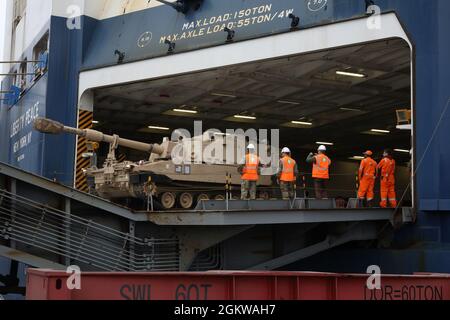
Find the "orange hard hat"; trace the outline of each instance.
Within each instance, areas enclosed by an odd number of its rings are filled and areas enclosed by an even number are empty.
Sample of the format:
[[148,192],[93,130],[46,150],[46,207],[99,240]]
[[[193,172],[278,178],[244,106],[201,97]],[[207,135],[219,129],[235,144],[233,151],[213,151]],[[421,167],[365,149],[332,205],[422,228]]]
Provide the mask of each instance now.
[[373,152],[369,150],[365,152],[364,151],[364,155],[371,156],[373,155]]

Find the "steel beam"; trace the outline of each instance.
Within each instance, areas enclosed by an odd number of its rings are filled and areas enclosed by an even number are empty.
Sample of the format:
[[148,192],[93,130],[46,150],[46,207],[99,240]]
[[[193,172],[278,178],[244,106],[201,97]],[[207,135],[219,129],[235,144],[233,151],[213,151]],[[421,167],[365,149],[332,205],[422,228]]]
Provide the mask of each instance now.
[[0,73],[0,76],[20,76],[35,75],[35,73],[11,73],[13,74],[9,73]]
[[56,263],[52,261],[35,256],[24,252],[20,251],[4,246],[0,245],[0,256],[3,256],[11,260],[17,261],[25,264],[31,266],[39,268],[48,269],[66,270],[66,266]]
[[108,214],[114,214],[133,221],[147,221],[147,216],[144,214],[140,214],[134,213],[129,209],[117,205],[104,199],[81,192],[77,190],[54,182],[50,180],[24,171],[13,167],[4,163],[0,162],[0,173],[5,175],[27,183],[33,186],[35,186],[80,202],[87,205],[103,210]]
[[[135,253],[136,245],[133,239],[135,239],[136,233],[136,223],[133,221],[129,221],[129,229],[130,241],[129,245],[130,251],[130,261],[135,261]],[[134,268],[133,267],[131,263],[130,264],[130,269]]]
[[[16,195],[17,195],[17,180],[13,178],[13,179],[10,180],[10,186],[11,194]],[[13,249],[15,249],[17,245],[16,241],[12,240],[9,241],[9,246]],[[14,212],[12,215],[12,219],[14,219]]]
[[[71,235],[71,225],[70,221],[71,215],[71,201],[69,198],[65,198],[64,201],[64,211],[66,214],[64,222],[65,230],[65,240],[66,250],[70,250],[69,249],[71,245],[70,243]],[[65,257],[65,265],[67,265],[67,266],[71,265],[71,260],[69,257]]]
[[329,235],[322,241],[308,247],[303,248],[288,254],[249,268],[249,270],[274,270],[286,266],[295,262],[309,257],[330,249],[352,241],[357,241],[372,240],[377,238],[377,231],[376,224],[372,223],[367,223],[363,224],[356,224],[349,228],[344,234],[337,236]]
[[187,228],[177,228],[175,232],[180,241],[180,271],[188,271],[195,259],[199,253],[247,230],[254,227],[250,225],[248,226],[232,226],[216,228],[193,227]]
[[0,61],[0,64],[11,64],[28,63],[39,63],[44,61],[36,60],[24,60],[22,61]]
[[294,210],[273,210],[241,211],[181,212],[173,212],[153,213],[149,214],[149,220],[157,225],[172,226],[213,226],[236,225],[260,225],[293,224],[318,223],[345,222],[382,221],[392,221],[394,215],[395,209],[337,209],[315,210]]

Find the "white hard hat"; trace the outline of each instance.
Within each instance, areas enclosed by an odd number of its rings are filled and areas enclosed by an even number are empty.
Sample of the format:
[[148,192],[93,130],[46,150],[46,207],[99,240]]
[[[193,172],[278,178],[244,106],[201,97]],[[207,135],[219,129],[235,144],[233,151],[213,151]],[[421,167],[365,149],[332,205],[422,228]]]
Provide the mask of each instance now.
[[249,144],[247,148],[249,150],[255,150],[255,148],[254,144]]
[[319,145],[318,151],[327,151],[327,150],[326,146],[322,145],[320,147]]
[[282,153],[291,153],[291,150],[288,148],[286,147],[282,149]]

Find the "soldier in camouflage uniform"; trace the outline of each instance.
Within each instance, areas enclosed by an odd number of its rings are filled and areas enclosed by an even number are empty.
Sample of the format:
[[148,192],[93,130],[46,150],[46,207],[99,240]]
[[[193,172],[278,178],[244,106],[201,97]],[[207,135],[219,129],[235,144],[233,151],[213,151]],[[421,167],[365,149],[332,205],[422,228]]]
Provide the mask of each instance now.
[[242,165],[239,166],[238,170],[241,175],[242,182],[241,185],[241,200],[248,200],[250,195],[250,200],[255,200],[257,191],[257,183],[259,179],[261,162],[259,158],[256,154],[256,149],[254,145],[250,144],[247,148],[247,153],[244,160]]
[[297,178],[299,173],[297,164],[295,160],[291,158],[291,152],[289,148],[283,148],[282,153],[282,158],[280,161],[278,173],[278,179],[280,186],[281,191],[283,200],[295,199],[295,186]]

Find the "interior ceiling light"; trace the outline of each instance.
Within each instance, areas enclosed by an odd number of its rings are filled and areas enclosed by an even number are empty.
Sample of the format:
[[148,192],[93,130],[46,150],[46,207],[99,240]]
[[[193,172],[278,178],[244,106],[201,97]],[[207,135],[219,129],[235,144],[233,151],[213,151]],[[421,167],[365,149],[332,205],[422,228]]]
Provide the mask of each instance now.
[[233,98],[237,98],[237,96],[229,94],[223,93],[211,93],[212,96],[226,97]]
[[359,73],[348,72],[346,71],[336,71],[336,74],[339,75],[346,76],[350,77],[363,78],[367,77],[367,75]]
[[404,153],[410,153],[410,150],[402,149],[394,149],[395,152]]
[[256,117],[252,116],[239,115],[235,115],[234,118],[241,119],[252,120],[256,120]]
[[348,159],[352,160],[362,160],[365,158],[362,156],[354,156]]
[[299,102],[284,100],[281,100],[277,101],[278,103],[285,104],[300,105],[300,103]]
[[196,114],[199,112],[195,110],[181,109],[176,109],[178,108],[172,110],[175,112],[182,113]]
[[397,128],[399,130],[407,130],[412,131],[412,126],[411,124],[407,124],[405,125],[397,125],[396,129]]
[[310,122],[298,121],[291,121],[292,124],[301,125],[310,126],[314,125]]
[[328,142],[316,142],[316,144],[321,145],[335,146],[334,145],[334,143]]
[[371,129],[371,132],[377,133],[388,134],[391,132],[389,130],[375,129]]
[[341,107],[340,110],[345,111],[358,112],[362,112],[362,110],[360,109],[353,108]]
[[99,121],[93,120],[92,123],[95,124],[99,124]]
[[169,131],[170,129],[170,128],[158,126],[148,126],[149,129],[160,130],[165,131]]

